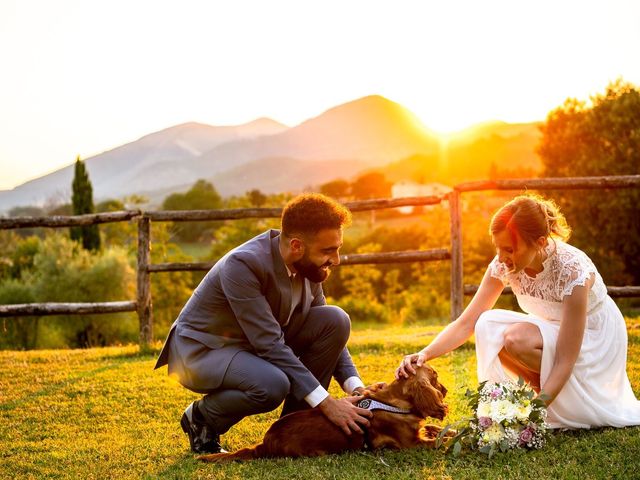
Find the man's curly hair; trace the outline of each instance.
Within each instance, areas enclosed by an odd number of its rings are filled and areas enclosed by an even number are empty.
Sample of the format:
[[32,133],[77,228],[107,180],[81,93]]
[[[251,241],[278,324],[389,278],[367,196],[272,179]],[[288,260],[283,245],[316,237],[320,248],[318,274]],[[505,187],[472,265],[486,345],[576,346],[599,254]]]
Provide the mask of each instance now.
[[299,235],[305,236],[314,235],[324,229],[339,229],[350,225],[352,219],[351,212],[345,207],[329,197],[315,193],[300,195],[291,200],[283,209],[281,220],[282,231],[284,235],[290,238]]

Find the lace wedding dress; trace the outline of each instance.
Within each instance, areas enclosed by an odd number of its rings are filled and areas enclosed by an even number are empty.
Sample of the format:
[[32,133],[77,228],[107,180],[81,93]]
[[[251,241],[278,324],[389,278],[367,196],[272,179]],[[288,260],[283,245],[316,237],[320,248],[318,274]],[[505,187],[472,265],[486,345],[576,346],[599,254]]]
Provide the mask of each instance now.
[[627,335],[625,321],[617,306],[607,294],[606,287],[600,275],[587,255],[578,249],[561,241],[549,241],[546,251],[547,257],[543,264],[543,271],[531,278],[526,272],[509,273],[507,267],[495,257],[489,266],[490,274],[512,288],[520,306],[526,314],[496,309],[484,312],[477,321],[475,329],[478,380],[504,381],[510,378],[501,363],[498,354],[502,348],[504,331],[510,324],[526,321],[539,327],[543,340],[543,348],[541,368],[541,386],[545,383],[553,366],[559,329],[562,319],[562,299],[572,293],[574,287],[585,284],[592,274],[596,279],[588,295],[587,318],[581,350],[570,378],[548,409],[548,423],[553,428],[587,428],[591,427],[640,425],[640,402],[635,398],[626,371],[627,349]]

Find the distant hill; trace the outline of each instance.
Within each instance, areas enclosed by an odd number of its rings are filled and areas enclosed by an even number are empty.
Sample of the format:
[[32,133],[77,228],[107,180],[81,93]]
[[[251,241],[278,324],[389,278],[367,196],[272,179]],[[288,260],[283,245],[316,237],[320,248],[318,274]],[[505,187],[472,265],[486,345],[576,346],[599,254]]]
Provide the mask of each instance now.
[[462,182],[490,178],[493,174],[503,178],[510,177],[537,176],[542,170],[542,163],[534,151],[540,139],[539,123],[509,124],[502,122],[491,122],[474,126],[457,133],[441,143],[441,149],[434,155],[415,154],[387,165],[379,169],[390,181],[409,180],[420,182],[438,182],[450,185]]
[[414,153],[429,153],[437,151],[439,147],[437,138],[426,129],[410,111],[398,104],[379,96],[369,96],[336,107],[279,134],[224,144],[201,156],[197,162],[199,171],[219,172],[262,158],[293,158],[301,160],[330,160],[343,158],[356,159],[365,162],[371,166],[378,166]]
[[[422,125],[415,115],[401,105],[379,96],[368,96],[330,109],[319,115],[291,128],[267,118],[236,126],[212,126],[195,123],[186,123],[165,129],[85,160],[94,188],[95,201],[137,194],[148,196],[154,209],[170,193],[187,190],[198,178],[210,180],[223,196],[241,194],[255,187],[269,194],[288,190],[295,193],[337,178],[349,179],[369,170],[382,170],[390,180],[436,181],[447,184],[488,177],[489,172],[509,168],[539,170],[541,164],[533,151],[540,135],[536,124],[509,124],[497,122],[481,124],[443,141]],[[0,213],[14,206],[69,202],[73,170],[71,165],[7,191],[0,192]]]
[[[167,192],[183,189],[200,178],[219,178],[215,186],[222,192],[241,193],[252,188],[270,189],[277,184],[288,190],[296,190],[301,182],[292,171],[288,176],[290,184],[275,182],[273,159],[261,165],[260,160],[282,158],[308,162],[319,162],[323,166],[318,178],[327,178],[333,175],[344,175],[353,171],[352,167],[342,163],[349,159],[350,165],[376,166],[416,152],[433,152],[439,148],[437,139],[427,131],[410,111],[396,103],[379,96],[369,96],[335,107],[291,129],[270,119],[260,119],[245,125],[230,127],[215,127],[193,123],[179,125],[146,136],[136,141],[85,160],[94,188],[94,196],[97,200],[147,192],[155,197],[155,192]],[[0,197],[0,209],[5,210],[17,205],[41,204],[52,198],[59,200],[69,198],[73,164],[4,193]],[[250,175],[234,169],[252,163]],[[250,176],[256,183],[244,183]],[[297,167],[296,172],[305,170]]]
[[531,176],[540,173],[542,169],[542,162],[534,151],[541,138],[539,123],[509,124],[502,122],[491,122],[472,127],[453,137],[443,149],[442,162],[446,166],[443,175],[452,183],[489,178],[493,172],[502,177],[509,176],[514,177]]
[[263,193],[300,192],[338,178],[351,178],[368,167],[369,163],[359,160],[301,160],[289,158],[267,158],[254,161],[219,174],[209,179],[223,196],[241,194],[251,189],[253,185],[259,185]]
[[[271,119],[262,118],[246,124],[235,126],[212,126],[192,122],[178,125],[142,137],[135,141],[86,159],[85,161],[93,186],[95,199],[117,198],[135,193],[162,190],[170,191],[174,187],[192,183],[202,177],[202,173],[191,168],[190,161],[217,146],[235,140],[273,134],[289,128]],[[28,182],[8,191],[0,192],[0,210],[5,210],[18,205],[39,205],[48,202],[55,202],[69,201],[74,168],[72,164],[52,173]]]

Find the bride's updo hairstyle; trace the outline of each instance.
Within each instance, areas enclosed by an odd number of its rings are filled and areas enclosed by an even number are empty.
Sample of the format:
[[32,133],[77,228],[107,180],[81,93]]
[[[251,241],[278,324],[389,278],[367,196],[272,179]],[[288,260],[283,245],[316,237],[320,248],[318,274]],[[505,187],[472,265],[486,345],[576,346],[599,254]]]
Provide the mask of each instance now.
[[565,241],[569,238],[571,231],[564,216],[559,210],[558,206],[552,201],[535,194],[527,194],[515,197],[498,210],[493,217],[490,226],[490,233],[494,235],[505,230],[509,232],[515,247],[517,243],[516,231],[528,245],[532,245],[539,237],[553,237]]

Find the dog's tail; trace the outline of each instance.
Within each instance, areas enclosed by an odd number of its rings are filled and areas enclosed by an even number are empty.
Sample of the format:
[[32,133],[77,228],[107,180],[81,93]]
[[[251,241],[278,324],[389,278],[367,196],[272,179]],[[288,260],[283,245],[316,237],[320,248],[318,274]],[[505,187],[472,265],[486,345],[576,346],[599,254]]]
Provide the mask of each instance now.
[[264,444],[259,444],[252,447],[242,449],[232,453],[217,453],[204,455],[197,457],[200,460],[205,462],[220,463],[225,463],[235,461],[242,461],[266,457]]

